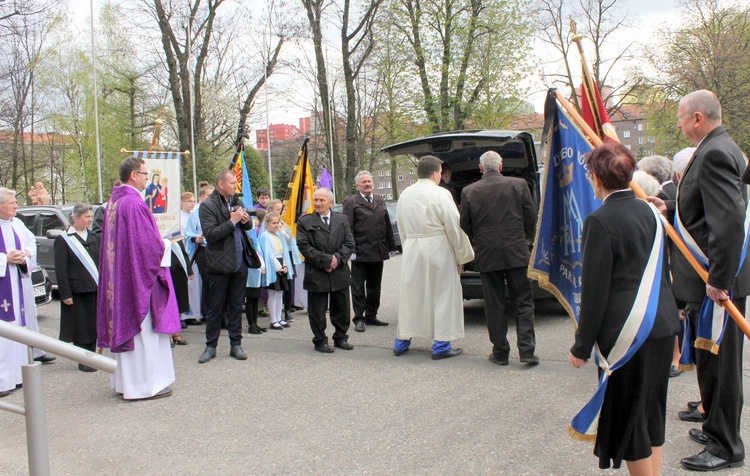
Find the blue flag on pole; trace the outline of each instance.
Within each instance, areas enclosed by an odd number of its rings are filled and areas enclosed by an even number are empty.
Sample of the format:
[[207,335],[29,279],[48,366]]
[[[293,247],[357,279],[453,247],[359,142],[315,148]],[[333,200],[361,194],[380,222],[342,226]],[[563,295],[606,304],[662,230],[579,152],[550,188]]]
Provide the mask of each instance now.
[[543,136],[547,138],[547,162],[543,181],[542,204],[538,218],[537,233],[532,253],[532,260],[529,267],[529,276],[537,280],[540,286],[553,294],[572,317],[577,323],[580,310],[582,249],[581,237],[584,219],[601,205],[601,201],[596,199],[587,177],[587,171],[584,164],[584,155],[593,148],[557,103],[553,90],[549,90],[545,107],[545,130]]

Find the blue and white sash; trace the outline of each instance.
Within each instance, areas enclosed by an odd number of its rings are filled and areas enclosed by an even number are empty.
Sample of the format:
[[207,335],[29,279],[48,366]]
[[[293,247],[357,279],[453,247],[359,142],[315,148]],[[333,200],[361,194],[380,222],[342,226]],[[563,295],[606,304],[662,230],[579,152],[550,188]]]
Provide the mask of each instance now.
[[73,238],[67,234],[62,234],[62,236],[69,248],[79,260],[94,280],[98,287],[99,281],[99,274],[97,266],[84,246],[78,239]]
[[656,229],[653,246],[640,282],[636,297],[628,316],[612,349],[607,357],[603,355],[598,345],[595,345],[595,361],[601,369],[598,387],[593,397],[573,419],[567,431],[574,438],[582,440],[595,440],[600,414],[610,375],[629,361],[647,339],[652,329],[657,313],[661,282],[664,247],[664,231],[657,209],[649,204],[656,223]]
[[[680,367],[684,369],[691,369],[694,362],[694,356],[693,347],[709,351],[714,354],[718,354],[727,321],[729,315],[722,306],[706,296],[703,301],[698,316],[698,321],[694,343],[690,334],[688,322],[684,323],[684,330],[682,346],[683,352],[680,361]],[[678,204],[675,211],[675,228],[693,255],[705,270],[708,270],[709,264],[708,259],[681,221]],[[750,217],[746,208],[744,227],[745,234],[738,268],[735,275],[739,274],[745,259],[748,243],[748,229],[750,225]],[[728,290],[728,294],[730,301],[732,298],[732,291]]]

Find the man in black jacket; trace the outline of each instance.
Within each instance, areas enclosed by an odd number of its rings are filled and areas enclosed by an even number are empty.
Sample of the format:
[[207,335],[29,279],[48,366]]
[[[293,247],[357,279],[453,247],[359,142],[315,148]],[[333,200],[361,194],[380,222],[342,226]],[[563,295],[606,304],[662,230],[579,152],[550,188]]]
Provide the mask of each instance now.
[[236,179],[233,170],[223,170],[217,175],[215,191],[201,204],[199,211],[201,226],[207,243],[205,253],[208,282],[208,314],[206,318],[206,349],[199,359],[199,363],[205,363],[215,357],[221,326],[222,314],[226,311],[228,322],[227,327],[230,339],[230,355],[239,360],[246,360],[247,356],[241,347],[242,305],[244,299],[248,267],[259,267],[252,262],[255,252],[246,232],[252,228],[250,217],[241,207],[233,205],[231,201],[236,189]]
[[354,347],[349,343],[347,333],[350,323],[350,308],[349,297],[350,275],[348,260],[355,246],[345,215],[329,210],[333,204],[333,194],[327,188],[321,188],[315,191],[313,198],[315,211],[298,219],[297,239],[298,247],[305,260],[304,288],[308,291],[308,308],[310,325],[313,333],[313,343],[317,352],[330,353],[334,351],[328,344],[325,313],[330,299],[330,320],[335,329],[333,336],[334,346],[344,350],[350,350]]
[[508,365],[510,347],[506,336],[508,327],[505,305],[505,283],[509,286],[511,293],[517,296],[517,344],[521,362],[533,365],[540,363],[535,353],[534,306],[531,285],[526,271],[530,257],[528,241],[533,238],[535,218],[534,205],[529,188],[524,179],[502,176],[502,158],[497,152],[489,151],[480,156],[480,170],[484,175],[479,181],[462,189],[460,225],[470,239],[475,252],[474,269],[480,273],[485,301],[485,312],[490,339],[493,344],[493,351],[489,357],[490,361],[499,365]]
[[366,171],[360,171],[355,178],[357,193],[345,198],[342,204],[343,212],[346,216],[355,242],[355,249],[351,259],[351,292],[354,314],[355,332],[365,332],[365,326],[385,326],[389,324],[376,318],[380,304],[381,286],[384,263],[396,249],[391,222],[385,202],[382,197],[374,195],[372,175]]
[[[689,304],[691,324],[696,325],[697,312],[706,296],[717,302],[729,299],[728,292],[733,291],[732,300],[742,313],[745,308],[745,298],[750,292],[750,267],[747,260],[738,274],[744,239],[745,203],[744,188],[741,179],[747,165],[742,153],[722,126],[721,106],[713,92],[702,90],[687,94],[680,102],[678,109],[678,125],[687,139],[698,147],[687,165],[680,181],[677,200],[664,203],[657,199],[652,199],[662,211],[669,211],[670,218],[674,214],[676,205],[682,225],[708,260],[708,282],[704,283],[681,253],[674,253],[672,263],[674,297]],[[681,460],[682,465],[690,470],[710,471],[727,467],[742,466],[745,452],[740,432],[740,422],[743,405],[742,361],[743,333],[731,317],[726,324],[718,355],[698,347],[694,350],[698,381],[705,414],[702,431],[695,429],[690,431],[690,437],[706,445],[705,451]]]

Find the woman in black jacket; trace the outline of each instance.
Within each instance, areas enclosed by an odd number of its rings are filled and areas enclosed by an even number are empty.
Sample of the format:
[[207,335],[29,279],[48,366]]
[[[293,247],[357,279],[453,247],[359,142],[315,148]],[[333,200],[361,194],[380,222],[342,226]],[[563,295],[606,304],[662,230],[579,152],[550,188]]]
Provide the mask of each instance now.
[[[92,206],[85,204],[76,204],[71,214],[72,225],[66,234],[57,236],[54,243],[54,254],[58,288],[61,304],[60,340],[72,343],[78,347],[94,352],[97,336],[97,304],[98,268],[100,245],[100,236],[89,231],[93,218]],[[79,370],[86,372],[93,372],[97,369],[79,363]]]
[[[600,381],[605,367],[611,371],[603,387],[604,397],[599,416],[594,453],[599,456],[599,468],[619,467],[624,459],[631,474],[658,474],[665,437],[666,400],[673,343],[679,328],[677,308],[671,289],[663,231],[656,210],[644,201],[638,199],[628,187],[637,164],[632,153],[621,144],[607,144],[592,151],[586,159],[591,184],[597,197],[603,200],[602,206],[585,219],[583,231],[581,310],[574,344],[570,351],[569,362],[577,368],[585,365],[596,345],[597,349]],[[574,420],[572,429],[580,432],[581,421]],[[636,350],[628,360],[623,348]],[[637,294],[644,291],[646,298]],[[596,420],[591,418],[591,428]]]

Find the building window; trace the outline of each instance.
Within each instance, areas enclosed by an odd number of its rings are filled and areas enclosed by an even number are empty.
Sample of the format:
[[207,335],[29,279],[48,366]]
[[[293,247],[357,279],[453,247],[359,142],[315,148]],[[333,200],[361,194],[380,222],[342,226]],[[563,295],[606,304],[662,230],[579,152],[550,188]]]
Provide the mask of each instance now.
[[639,137],[638,140],[638,144],[642,144],[644,143],[644,139],[643,137]]
[[386,171],[386,176],[389,176],[390,178],[391,174],[391,170],[389,169],[387,170]]
[[411,175],[415,175],[416,173],[416,169],[412,168],[409,169],[409,174]]
[[410,181],[409,185],[413,185],[417,182],[414,180],[410,180]]
[[382,177],[385,176],[385,171],[382,170],[378,172],[378,176]]
[[404,179],[403,175],[398,175],[397,180],[399,181],[403,181]]
[[623,131],[623,138],[628,139],[626,138],[630,138],[630,131]]
[[393,197],[391,193],[387,193],[389,194],[386,194],[386,199],[388,200],[392,200]]
[[643,125],[644,124],[641,123],[637,124],[637,129],[638,131],[642,131],[643,129]]
[[631,145],[628,144],[624,146],[629,150],[633,150],[632,149]]
[[648,143],[653,144],[655,143],[655,137],[649,137],[648,139]]

